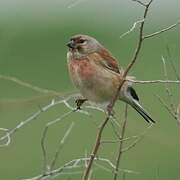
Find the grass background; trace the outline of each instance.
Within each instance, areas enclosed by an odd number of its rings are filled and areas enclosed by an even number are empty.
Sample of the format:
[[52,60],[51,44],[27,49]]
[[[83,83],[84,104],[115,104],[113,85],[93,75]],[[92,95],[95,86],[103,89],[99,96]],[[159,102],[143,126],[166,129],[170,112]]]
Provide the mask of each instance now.
[[[66,43],[71,35],[78,33],[88,34],[97,38],[104,46],[108,48],[119,61],[119,64],[125,67],[128,63],[133,53],[138,35],[136,31],[121,39],[119,38],[121,34],[127,31],[137,19],[141,19],[142,8],[135,3],[122,1],[69,1],[34,1],[26,3],[22,1],[1,1],[0,32],[0,74],[4,75],[13,76],[43,88],[47,88],[61,92],[64,94],[75,90],[71,84],[68,76],[66,62]],[[180,146],[179,138],[180,134],[180,127],[172,118],[161,105],[154,94],[159,94],[167,100],[164,85],[134,85],[137,91],[143,104],[149,111],[157,122],[155,126],[137,146],[133,149],[124,154],[121,163],[121,168],[130,169],[141,172],[139,175],[127,174],[126,179],[131,180],[157,180],[161,179],[166,180],[179,180],[180,176],[179,168],[180,164],[180,158],[179,154]],[[43,114],[37,119],[20,130],[12,137],[12,143],[7,147],[0,149],[0,179],[11,180],[17,180],[36,175],[40,173],[42,168],[42,155],[40,144],[43,128],[48,121],[52,120],[68,110],[61,105]],[[72,121],[76,123],[63,149],[58,162],[59,166],[72,159],[82,157],[86,151],[90,153],[96,134],[96,128],[93,120],[100,124],[105,115],[94,112],[93,117],[88,117],[79,114],[75,114],[58,124],[49,129],[47,143],[49,160],[52,157],[59,138],[61,138]],[[38,107],[48,103],[52,97],[47,95],[43,95],[8,81],[0,80],[0,127],[11,128],[38,110]],[[180,44],[180,29],[176,28],[155,38],[146,41],[137,62],[130,73],[138,79],[147,80],[164,78],[161,58],[162,54],[167,60],[166,46],[170,46],[172,57],[179,72],[180,64],[179,60],[180,56],[179,50]],[[178,4],[175,0],[171,2],[165,1],[155,1],[149,13],[145,30],[146,33],[150,33],[172,24],[179,18]],[[143,131],[148,125],[129,107],[129,114],[127,136],[135,135]],[[117,145],[104,145],[100,150],[99,154],[114,161]],[[112,174],[101,170],[98,170],[93,173],[92,179],[102,179],[107,180],[112,179]],[[180,103],[180,86],[173,84],[171,87],[173,94],[175,103]],[[124,104],[119,101],[116,105],[118,116],[122,121]],[[104,135],[107,139],[113,137],[112,129],[108,126]],[[169,63],[167,59],[169,77],[173,80],[175,77]],[[75,180],[80,179],[81,175],[74,175],[69,178]],[[63,175],[60,179],[67,180],[69,177]]]

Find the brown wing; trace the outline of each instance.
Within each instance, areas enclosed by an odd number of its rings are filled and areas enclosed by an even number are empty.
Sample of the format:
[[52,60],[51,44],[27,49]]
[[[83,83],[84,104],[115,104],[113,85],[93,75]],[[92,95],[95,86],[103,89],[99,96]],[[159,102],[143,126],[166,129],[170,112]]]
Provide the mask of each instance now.
[[108,69],[117,73],[121,73],[120,72],[117,61],[115,59],[106,49],[103,48],[96,53],[99,57],[98,59],[101,59],[101,61],[98,61],[99,64]]

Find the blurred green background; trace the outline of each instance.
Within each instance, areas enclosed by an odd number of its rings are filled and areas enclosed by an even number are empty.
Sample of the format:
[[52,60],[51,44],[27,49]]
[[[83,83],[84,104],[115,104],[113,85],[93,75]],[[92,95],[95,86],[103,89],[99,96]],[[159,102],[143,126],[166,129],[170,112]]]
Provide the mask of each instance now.
[[[95,37],[110,50],[115,57],[119,60],[119,64],[126,67],[133,53],[137,39],[137,30],[120,40],[120,35],[127,31],[135,21],[141,19],[143,8],[136,3],[130,1],[102,0],[97,1],[93,0],[59,0],[45,1],[1,0],[0,5],[0,74],[15,77],[40,87],[57,91],[63,94],[69,93],[75,90],[70,81],[68,75],[66,63],[66,47],[65,45],[71,36],[78,33],[87,34]],[[169,103],[163,84],[136,85],[135,87],[143,104],[157,122],[153,128],[148,132],[144,139],[131,150],[124,154],[120,166],[121,169],[130,169],[141,173],[137,175],[133,174],[127,174],[125,179],[130,180],[180,180],[180,174],[179,170],[180,164],[180,143],[179,139],[180,135],[180,126],[167,112],[157,99],[156,94],[160,95]],[[38,118],[22,128],[12,138],[12,142],[8,147],[0,148],[0,179],[9,180],[17,180],[34,176],[42,172],[42,153],[40,145],[43,130],[47,122],[55,119],[68,110],[65,106],[60,105],[43,114]],[[73,159],[83,157],[86,152],[90,153],[95,140],[97,129],[94,122],[99,123],[103,120],[104,114],[93,112],[93,116],[89,117],[76,113],[63,121],[51,127],[48,132],[48,137],[46,143],[49,161],[51,159],[57,145],[58,140],[63,137],[66,130],[73,121],[75,125],[60,155],[58,162],[57,167]],[[164,79],[161,56],[163,55],[167,60],[169,79],[175,79],[167,54],[166,47],[170,48],[172,58],[179,73],[180,73],[180,54],[179,50],[180,44],[180,27],[177,28],[145,42],[137,62],[130,72],[130,74],[141,80]],[[12,128],[35,112],[39,110],[39,106],[47,104],[52,98],[50,94],[45,95],[21,86],[9,81],[0,79],[0,127],[8,128]],[[149,12],[149,16],[146,23],[145,33],[151,33],[174,23],[180,18],[179,9],[179,1],[175,0],[171,1],[160,1],[154,1]],[[136,135],[144,131],[147,126],[146,122],[129,107],[128,127],[126,136]],[[98,155],[115,161],[116,154],[118,145],[112,144],[102,146]],[[108,180],[112,179],[112,174],[108,172],[99,169],[93,172],[92,179],[101,179]],[[171,84],[171,88],[175,104],[180,103],[180,85]],[[122,121],[124,104],[119,101],[116,105],[116,111],[120,121]],[[81,174],[76,175],[62,176],[55,179],[65,180],[70,179],[77,180],[81,179]],[[104,135],[106,140],[114,137],[111,126],[108,125]],[[122,180],[122,172],[118,178]]]

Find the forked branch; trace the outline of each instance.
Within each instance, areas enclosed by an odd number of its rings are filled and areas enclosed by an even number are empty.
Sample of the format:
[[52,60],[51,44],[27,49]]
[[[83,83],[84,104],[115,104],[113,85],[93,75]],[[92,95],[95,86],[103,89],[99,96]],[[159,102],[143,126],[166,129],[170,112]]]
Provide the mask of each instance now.
[[124,72],[123,77],[124,78],[121,82],[117,90],[117,92],[108,106],[107,110],[108,112],[108,113],[104,121],[101,125],[99,129],[98,130],[96,139],[95,144],[93,148],[92,154],[90,155],[90,159],[88,162],[87,168],[86,168],[84,173],[83,180],[87,180],[89,179],[89,175],[94,159],[96,156],[99,149],[100,144],[103,131],[105,127],[111,116],[113,107],[114,107],[116,100],[118,99],[119,93],[123,84],[124,84],[127,74],[130,70],[136,61],[140,51],[142,45],[143,39],[143,33],[145,20],[146,19],[149,8],[153,0],[150,0],[148,4],[145,7],[144,13],[143,17],[144,21],[143,21],[140,23],[139,38],[135,51],[130,64],[128,66]]

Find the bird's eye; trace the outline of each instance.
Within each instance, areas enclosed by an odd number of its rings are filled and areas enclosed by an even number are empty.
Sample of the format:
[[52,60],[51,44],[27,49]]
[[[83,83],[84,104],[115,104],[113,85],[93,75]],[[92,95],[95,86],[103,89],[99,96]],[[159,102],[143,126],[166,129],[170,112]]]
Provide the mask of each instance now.
[[80,43],[82,44],[83,43],[87,40],[84,39],[80,39],[79,42]]

